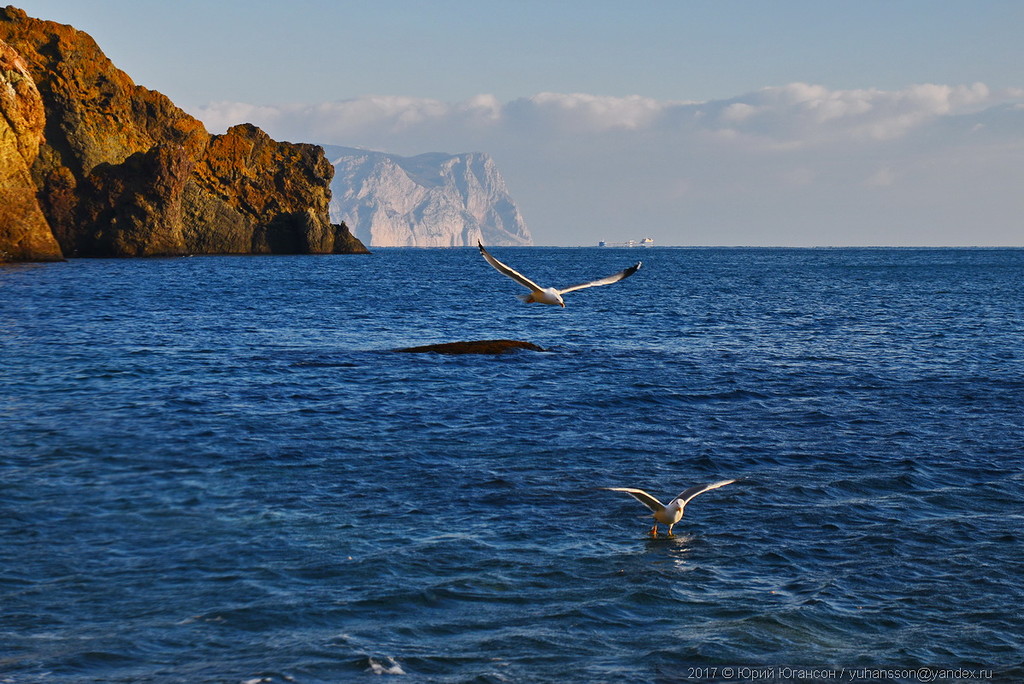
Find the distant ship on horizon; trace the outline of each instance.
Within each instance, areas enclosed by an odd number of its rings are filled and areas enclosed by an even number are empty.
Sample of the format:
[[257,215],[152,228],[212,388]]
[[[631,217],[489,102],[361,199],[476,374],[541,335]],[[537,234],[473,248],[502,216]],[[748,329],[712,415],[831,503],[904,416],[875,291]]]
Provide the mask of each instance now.
[[609,243],[603,240],[599,241],[598,246],[601,247],[635,247],[639,246],[644,247],[652,247],[655,241],[650,237],[646,237],[638,242],[634,240],[629,240],[622,243]]

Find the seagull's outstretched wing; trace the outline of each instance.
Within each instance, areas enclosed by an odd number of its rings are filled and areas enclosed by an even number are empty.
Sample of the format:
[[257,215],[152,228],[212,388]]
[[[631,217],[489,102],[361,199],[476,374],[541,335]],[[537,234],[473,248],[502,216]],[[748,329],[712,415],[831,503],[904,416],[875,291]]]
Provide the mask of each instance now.
[[641,502],[653,512],[657,513],[666,507],[654,497],[642,490],[633,488],[623,488],[613,487],[611,488],[601,488],[606,490],[624,492]]
[[641,266],[643,262],[640,262],[628,268],[613,275],[600,279],[567,287],[556,291],[561,295],[570,292],[587,288],[611,284],[624,279],[634,274]]
[[726,480],[711,484],[694,486],[687,489],[680,493],[675,499],[681,500],[684,505],[698,495],[708,491],[734,483],[737,480]]
[[539,291],[543,289],[531,280],[498,260],[488,253],[482,244],[478,241],[479,250],[486,261],[499,272],[514,280],[533,291]]

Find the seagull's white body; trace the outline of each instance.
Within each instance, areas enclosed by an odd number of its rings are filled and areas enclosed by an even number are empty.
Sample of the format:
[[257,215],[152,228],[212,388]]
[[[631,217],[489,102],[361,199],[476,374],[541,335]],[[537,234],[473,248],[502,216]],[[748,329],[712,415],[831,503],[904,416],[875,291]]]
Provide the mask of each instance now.
[[478,242],[479,250],[486,261],[499,272],[526,287],[531,291],[526,295],[518,295],[519,299],[527,303],[538,303],[565,307],[562,295],[570,292],[596,286],[611,284],[628,277],[637,271],[641,266],[643,262],[638,262],[634,265],[614,275],[560,289],[550,287],[544,288],[533,281],[495,258],[486,251],[482,244]]
[[733,483],[737,480],[726,480],[710,484],[693,486],[683,491],[667,504],[663,504],[657,499],[643,490],[632,488],[609,487],[604,490],[625,492],[642,503],[650,509],[655,522],[650,531],[651,536],[656,536],[658,523],[668,525],[668,535],[672,536],[672,528],[683,516],[684,509],[687,503],[701,493]]

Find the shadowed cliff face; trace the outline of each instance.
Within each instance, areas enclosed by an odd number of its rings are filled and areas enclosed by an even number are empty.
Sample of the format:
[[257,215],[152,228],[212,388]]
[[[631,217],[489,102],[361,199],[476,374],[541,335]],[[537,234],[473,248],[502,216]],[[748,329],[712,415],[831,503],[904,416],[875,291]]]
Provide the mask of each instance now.
[[253,125],[236,126],[223,135],[211,136],[200,122],[178,108],[165,96],[137,85],[106,58],[90,36],[69,26],[30,18],[22,11],[11,7],[0,9],[0,36],[22,61],[40,96],[45,115],[44,139],[30,167],[39,206],[65,256],[138,256],[227,253],[319,253],[367,251],[344,225],[331,225],[328,210],[333,169],[317,146],[274,141]]

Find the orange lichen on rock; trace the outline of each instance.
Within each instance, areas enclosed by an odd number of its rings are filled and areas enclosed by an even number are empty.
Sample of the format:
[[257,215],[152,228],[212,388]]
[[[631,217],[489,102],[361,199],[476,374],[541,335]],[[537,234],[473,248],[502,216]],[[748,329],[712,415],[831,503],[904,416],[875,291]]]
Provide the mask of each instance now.
[[4,42],[0,40],[0,261],[17,260],[58,260],[62,258],[61,251],[50,229],[36,197],[36,188],[31,172],[42,142],[45,118],[41,97],[29,73],[25,62],[16,51]]

